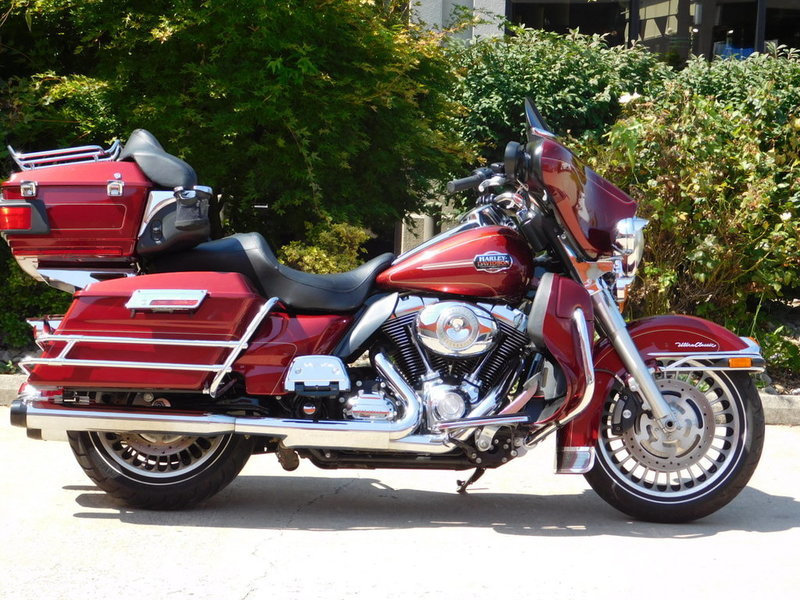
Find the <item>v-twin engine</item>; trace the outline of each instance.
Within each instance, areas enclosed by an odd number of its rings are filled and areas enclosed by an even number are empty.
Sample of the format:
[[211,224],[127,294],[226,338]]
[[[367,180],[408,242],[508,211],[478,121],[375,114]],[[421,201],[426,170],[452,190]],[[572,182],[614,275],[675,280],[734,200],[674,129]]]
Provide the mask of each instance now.
[[[434,298],[407,296],[399,300],[392,316],[382,325],[382,332],[390,342],[390,354],[404,377],[422,400],[424,413],[423,425],[427,432],[437,432],[439,423],[471,416],[484,416],[492,411],[503,398],[519,365],[529,340],[526,334],[527,318],[523,312],[505,305],[454,301],[439,301]],[[396,416],[393,402],[384,395],[379,383],[357,380],[350,394],[341,398],[345,417],[357,420],[394,420]]]

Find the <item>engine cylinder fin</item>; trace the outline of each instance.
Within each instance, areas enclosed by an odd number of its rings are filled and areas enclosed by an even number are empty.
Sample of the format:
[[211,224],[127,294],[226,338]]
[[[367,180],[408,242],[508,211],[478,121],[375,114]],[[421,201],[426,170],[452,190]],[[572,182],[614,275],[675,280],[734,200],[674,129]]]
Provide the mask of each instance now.
[[478,375],[482,383],[480,392],[485,393],[495,385],[499,376],[506,371],[508,365],[519,361],[520,351],[528,342],[527,336],[523,333],[506,325],[502,322],[500,326],[501,333],[500,340]]
[[425,372],[425,363],[410,338],[415,316],[415,312],[401,317],[389,320],[382,326],[382,330],[393,343],[395,347],[392,357],[398,364],[401,370],[408,380],[417,382]]

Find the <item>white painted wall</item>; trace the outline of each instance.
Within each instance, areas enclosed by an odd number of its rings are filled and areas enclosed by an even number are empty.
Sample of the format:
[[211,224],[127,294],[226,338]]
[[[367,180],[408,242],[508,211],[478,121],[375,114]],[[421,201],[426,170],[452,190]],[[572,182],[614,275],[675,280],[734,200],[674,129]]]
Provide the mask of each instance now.
[[[418,0],[412,3],[412,11],[417,21],[425,23],[434,29],[450,24],[454,8],[459,5],[475,11],[485,11],[503,17],[505,12],[505,0]],[[502,35],[502,29],[492,24],[479,25],[464,33],[464,37],[489,36]]]

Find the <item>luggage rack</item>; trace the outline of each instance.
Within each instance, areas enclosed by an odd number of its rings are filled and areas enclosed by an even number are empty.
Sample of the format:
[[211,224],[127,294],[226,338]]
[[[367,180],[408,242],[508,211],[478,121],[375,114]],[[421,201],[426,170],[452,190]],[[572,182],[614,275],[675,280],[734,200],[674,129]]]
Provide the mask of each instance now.
[[[232,370],[232,365],[246,347],[261,323],[279,301],[278,297],[272,297],[262,305],[258,312],[252,319],[240,340],[227,341],[143,338],[87,335],[83,334],[69,335],[55,333],[39,334],[35,341],[41,346],[48,342],[57,343],[62,342],[66,344],[56,358],[26,358],[18,363],[30,375],[29,365],[118,368],[158,370],[203,371],[214,375],[212,383],[202,391],[214,397],[219,393],[222,381],[225,375]],[[93,343],[139,345],[208,347],[230,349],[226,359],[221,364],[198,364],[155,362],[141,362],[110,360],[78,359],[67,357],[75,345],[80,343]]]
[[26,171],[49,166],[94,162],[111,161],[116,160],[122,150],[119,140],[114,140],[110,147],[105,149],[98,145],[89,145],[26,153],[16,151],[11,146],[7,146],[10,154],[21,170]]

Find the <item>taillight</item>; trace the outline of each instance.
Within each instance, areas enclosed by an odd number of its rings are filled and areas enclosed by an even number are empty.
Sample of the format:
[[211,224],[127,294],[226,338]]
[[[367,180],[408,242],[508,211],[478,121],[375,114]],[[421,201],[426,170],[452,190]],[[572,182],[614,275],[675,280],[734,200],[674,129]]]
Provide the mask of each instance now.
[[16,205],[12,206],[0,206],[0,231],[9,230],[27,230],[31,229],[31,207],[28,205]]

